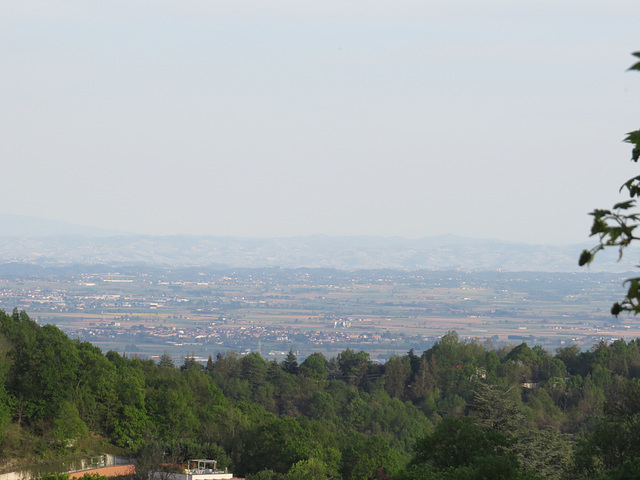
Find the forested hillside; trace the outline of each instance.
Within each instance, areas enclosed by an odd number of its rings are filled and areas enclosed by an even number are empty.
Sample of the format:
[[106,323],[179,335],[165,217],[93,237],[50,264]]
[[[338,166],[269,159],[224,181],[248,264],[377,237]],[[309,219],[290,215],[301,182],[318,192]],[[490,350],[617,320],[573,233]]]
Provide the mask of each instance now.
[[346,350],[330,360],[317,352],[299,363],[292,352],[282,363],[265,361],[258,353],[241,356],[230,353],[213,358],[204,366],[189,358],[176,366],[167,354],[159,361],[124,357],[114,352],[103,353],[90,343],[71,340],[52,325],[38,326],[25,312],[0,313],[0,428],[2,457],[6,471],[19,463],[85,452],[114,451],[139,457],[138,475],[143,478],[150,467],[178,465],[188,458],[209,457],[249,479],[463,479],[488,478],[519,479],[640,478],[640,341],[602,343],[583,353],[573,346],[560,349],[555,354],[524,344],[507,348],[460,341],[455,331],[448,334],[428,350],[394,357],[382,365],[371,362],[367,353]]

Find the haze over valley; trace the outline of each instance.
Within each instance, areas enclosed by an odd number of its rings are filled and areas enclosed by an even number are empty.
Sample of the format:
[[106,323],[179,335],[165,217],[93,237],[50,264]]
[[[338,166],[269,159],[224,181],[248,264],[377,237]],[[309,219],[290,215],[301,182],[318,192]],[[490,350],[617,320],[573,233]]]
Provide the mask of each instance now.
[[621,294],[623,281],[629,275],[627,262],[598,262],[598,269],[577,269],[578,245],[548,246],[463,238],[450,235],[419,239],[372,237],[340,237],[318,236],[267,239],[202,236],[143,236],[98,230],[28,218],[26,228],[21,226],[23,218],[13,217],[12,235],[0,235],[0,309],[22,308],[41,324],[54,323],[73,338],[88,340],[103,348],[157,359],[166,352],[177,360],[191,355],[203,362],[210,355],[231,350],[260,353],[268,358],[280,358],[292,347],[302,358],[318,350],[329,356],[347,347],[361,349],[383,360],[394,353],[428,348],[449,330],[456,330],[462,338],[508,345],[525,340],[552,349],[573,343],[585,348],[599,341],[640,336],[640,325],[633,319],[616,320],[608,313],[613,299]]
[[[578,267],[577,259],[581,249],[593,247],[593,242],[569,245],[542,245],[471,238],[446,235],[416,239],[397,237],[375,237],[371,236],[337,237],[322,235],[276,238],[253,238],[185,235],[163,236],[136,235],[22,216],[0,215],[0,219],[7,227],[0,235],[0,262],[21,262],[45,265],[76,263],[83,264],[126,264],[259,268],[270,267],[293,268],[329,268],[349,270],[370,269],[496,271],[530,271],[563,272],[586,271]],[[633,270],[633,251],[629,251],[620,262],[615,252],[604,252],[589,269],[594,272],[625,272]]]

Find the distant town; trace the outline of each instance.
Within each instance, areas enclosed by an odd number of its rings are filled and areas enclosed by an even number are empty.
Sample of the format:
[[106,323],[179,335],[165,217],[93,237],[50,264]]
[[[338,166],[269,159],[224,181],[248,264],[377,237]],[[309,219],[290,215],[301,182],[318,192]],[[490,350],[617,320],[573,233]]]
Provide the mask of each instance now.
[[267,359],[282,359],[291,349],[302,358],[317,350],[330,357],[347,348],[367,351],[380,362],[392,355],[427,349],[446,332],[454,329],[464,339],[511,345],[525,341],[551,350],[574,342],[585,349],[600,341],[640,337],[640,323],[630,317],[617,319],[609,314],[610,305],[623,294],[621,274],[563,273],[511,273],[491,272],[366,270],[354,272],[329,269],[226,269],[150,267],[146,266],[63,265],[37,269],[28,264],[11,263],[0,266],[0,308],[24,310],[41,324],[54,323],[72,338],[89,341],[103,349],[152,359],[168,353],[178,361],[189,356],[203,362],[218,353],[233,350],[240,353],[259,352]]

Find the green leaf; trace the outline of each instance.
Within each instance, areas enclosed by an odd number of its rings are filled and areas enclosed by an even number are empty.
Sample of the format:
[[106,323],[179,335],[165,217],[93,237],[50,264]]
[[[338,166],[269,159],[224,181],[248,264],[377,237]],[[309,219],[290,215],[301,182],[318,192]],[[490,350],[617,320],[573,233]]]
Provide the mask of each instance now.
[[635,130],[637,131],[632,131],[627,133],[625,138],[624,141],[628,143],[636,144],[640,144],[640,130]]
[[583,251],[580,256],[579,261],[579,266],[583,266],[590,263],[593,259],[593,255],[587,250],[583,250]]
[[630,200],[628,201],[622,202],[615,204],[613,208],[614,210],[621,209],[625,210],[630,208],[634,206],[635,202],[636,201]]
[[597,209],[592,212],[589,214],[597,218],[600,218],[607,215],[610,215],[612,212],[608,210]]
[[603,233],[608,231],[610,229],[609,228],[606,222],[599,217],[596,217],[594,220],[591,231],[591,235],[595,235],[599,233]]
[[[636,63],[630,67],[629,68],[628,70],[640,70],[640,62],[638,62]],[[632,55],[638,58],[640,58],[640,52],[633,52]]]
[[638,279],[631,279],[633,280],[628,280],[626,283],[630,284],[629,285],[627,296],[631,299],[631,298],[635,298],[638,296],[639,288],[640,287]]
[[625,142],[630,143],[634,145],[632,152],[632,160],[637,162],[640,157],[640,130],[636,130],[628,133],[624,140]]
[[640,176],[636,177],[630,179],[626,182],[620,187],[619,192],[621,192],[625,189],[627,189],[631,198],[638,196],[640,189]]
[[617,302],[612,306],[611,310],[611,314],[617,317],[622,311],[622,309],[621,305]]

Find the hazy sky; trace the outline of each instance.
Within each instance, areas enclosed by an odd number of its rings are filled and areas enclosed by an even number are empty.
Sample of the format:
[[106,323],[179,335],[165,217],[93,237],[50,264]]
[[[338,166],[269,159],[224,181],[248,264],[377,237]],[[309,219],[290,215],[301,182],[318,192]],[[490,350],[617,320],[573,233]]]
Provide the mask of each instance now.
[[0,211],[141,233],[162,234],[184,233],[267,237],[315,234],[423,237],[447,233],[537,243],[569,243],[587,240],[592,208],[612,206],[622,181],[638,173],[623,134],[639,127],[640,75],[625,71],[634,60],[629,53],[640,49],[640,1],[324,0],[191,0],[63,0],[59,1],[3,0],[0,4],[0,151],[3,192]]

